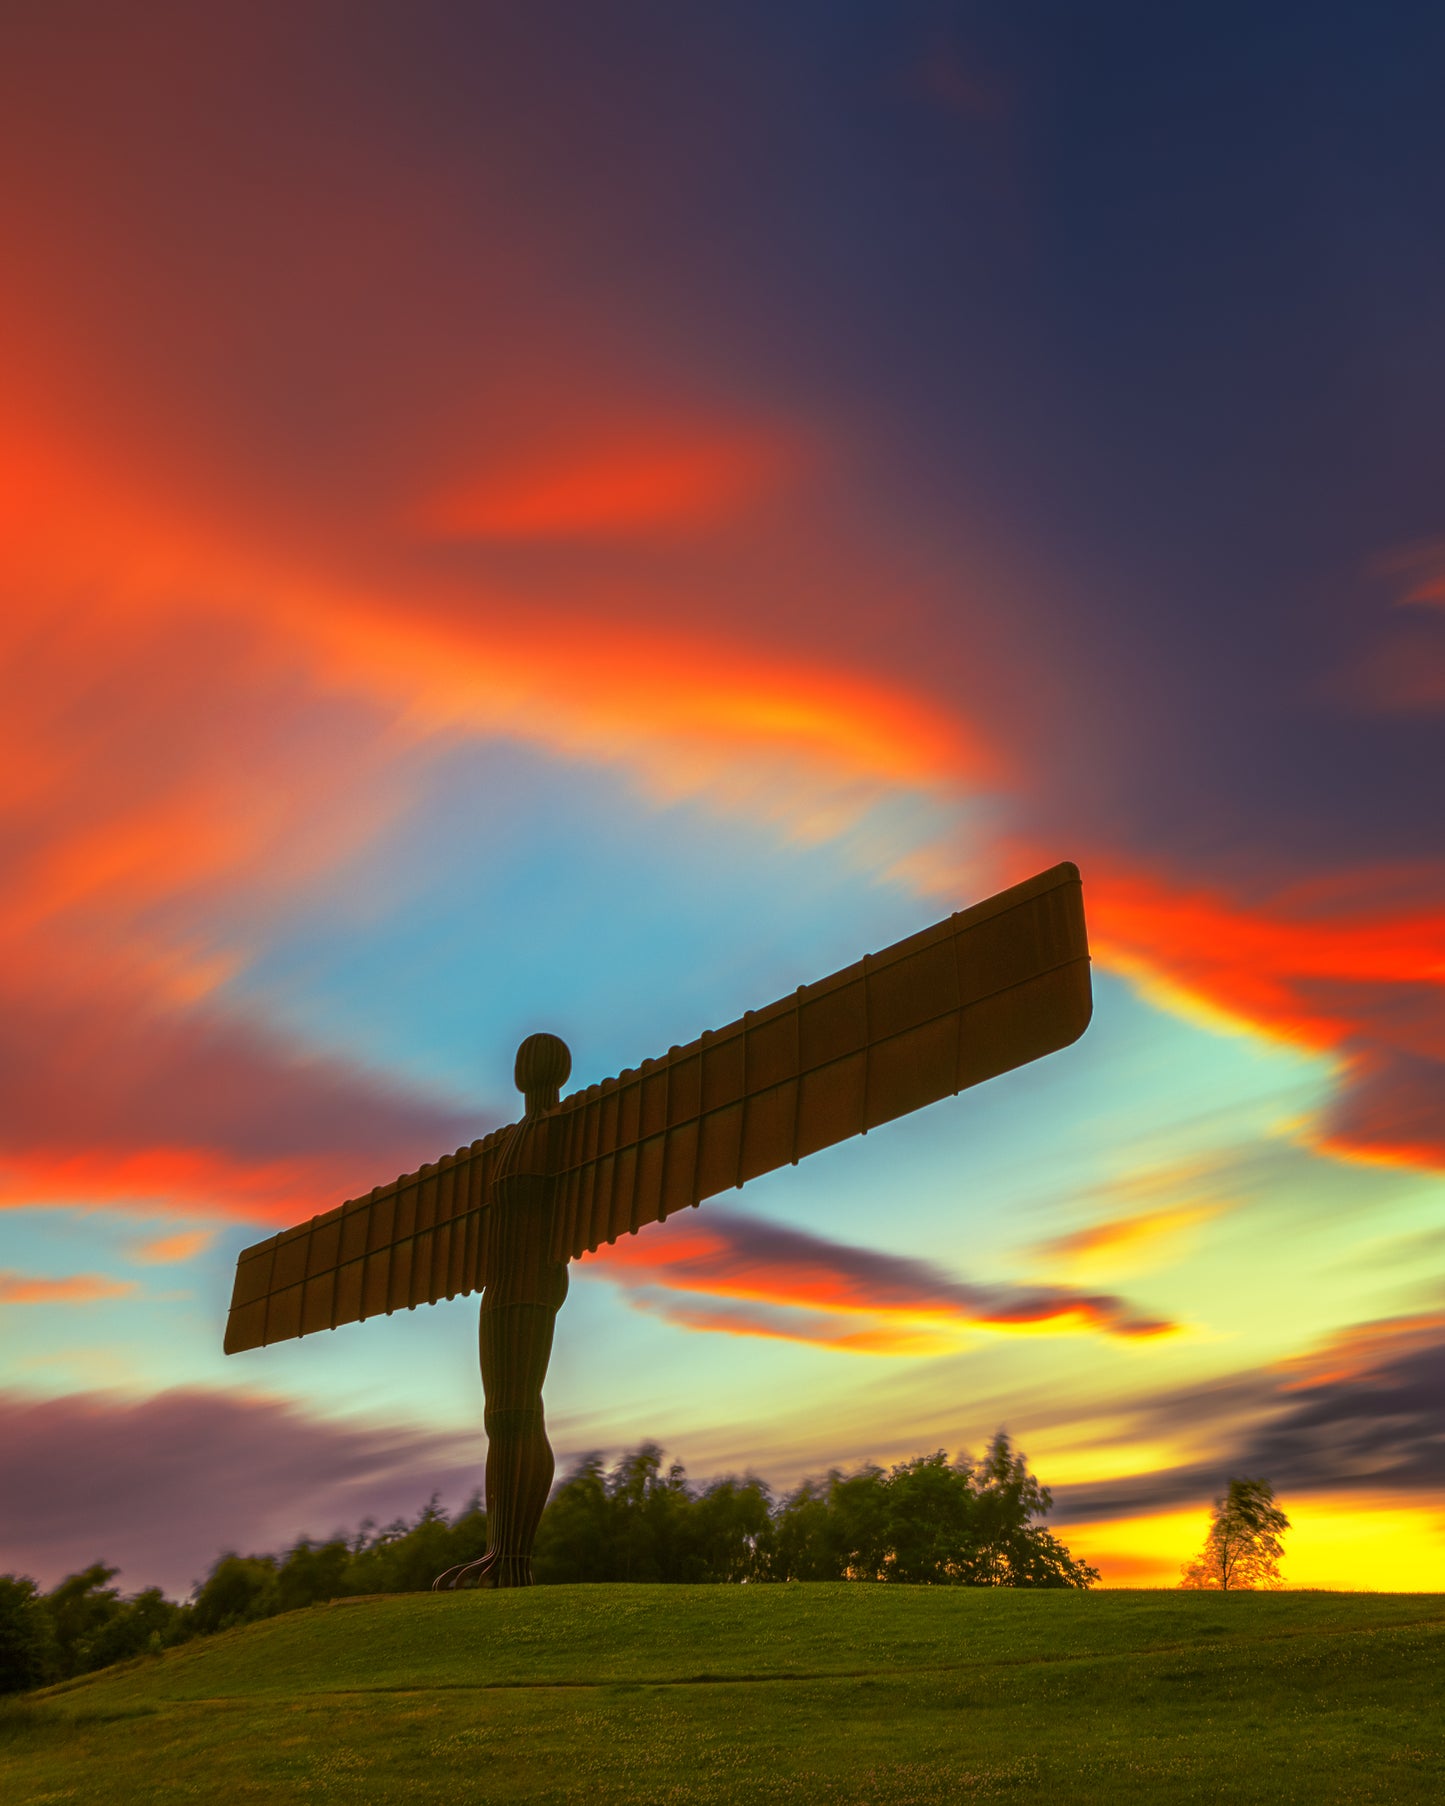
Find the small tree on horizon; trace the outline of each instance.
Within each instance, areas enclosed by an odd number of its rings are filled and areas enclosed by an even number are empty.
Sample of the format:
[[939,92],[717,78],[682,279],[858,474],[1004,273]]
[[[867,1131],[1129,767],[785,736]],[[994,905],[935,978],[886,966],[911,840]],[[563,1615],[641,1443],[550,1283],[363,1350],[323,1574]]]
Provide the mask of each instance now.
[[1231,1478],[1226,1495],[1213,1501],[1210,1526],[1201,1556],[1182,1566],[1180,1587],[1191,1590],[1228,1590],[1277,1589],[1283,1584],[1278,1565],[1283,1554],[1282,1535],[1290,1526],[1286,1513],[1275,1504],[1272,1485],[1261,1479]]

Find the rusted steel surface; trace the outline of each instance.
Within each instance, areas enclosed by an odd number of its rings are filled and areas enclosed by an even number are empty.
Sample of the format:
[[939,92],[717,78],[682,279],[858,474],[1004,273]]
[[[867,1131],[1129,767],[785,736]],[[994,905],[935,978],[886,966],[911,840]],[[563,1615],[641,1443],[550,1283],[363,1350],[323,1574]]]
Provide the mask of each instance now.
[[[533,1159],[553,1183],[548,1258],[564,1262],[748,1180],[1052,1052],[1076,1040],[1090,1021],[1091,993],[1081,883],[1073,864],[1062,864],[667,1054],[567,1098],[528,1127]],[[515,1125],[509,1125],[436,1162],[248,1249],[239,1260],[225,1346],[228,1354],[481,1289],[489,1282],[486,1218],[498,1158]]]
[[239,1257],[224,1351],[233,1353],[482,1289],[487,1279],[483,1221],[495,1158],[510,1129],[504,1127],[440,1160],[245,1250]]
[[1080,874],[1065,863],[638,1068],[570,1097],[560,1106],[554,1253],[573,1259],[656,1220],[1063,1047],[1082,1035],[1092,1008]]

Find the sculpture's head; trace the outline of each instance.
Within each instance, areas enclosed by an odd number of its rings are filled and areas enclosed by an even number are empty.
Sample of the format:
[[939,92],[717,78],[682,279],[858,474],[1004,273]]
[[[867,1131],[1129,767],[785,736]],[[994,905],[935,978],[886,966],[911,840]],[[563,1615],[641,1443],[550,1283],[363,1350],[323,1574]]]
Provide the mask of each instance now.
[[571,1055],[566,1043],[557,1036],[547,1033],[536,1033],[526,1038],[518,1049],[514,1073],[516,1086],[524,1095],[528,1114],[558,1103],[561,1086],[566,1083],[571,1071]]

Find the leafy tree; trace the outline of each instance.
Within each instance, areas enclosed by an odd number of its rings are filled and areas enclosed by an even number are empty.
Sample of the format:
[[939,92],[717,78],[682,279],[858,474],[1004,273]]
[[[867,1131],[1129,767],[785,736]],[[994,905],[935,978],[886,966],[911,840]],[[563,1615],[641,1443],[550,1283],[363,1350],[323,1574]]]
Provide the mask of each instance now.
[[885,1488],[884,1539],[886,1550],[880,1570],[884,1578],[917,1584],[947,1584],[969,1579],[977,1563],[973,1557],[979,1529],[977,1496],[967,1464],[952,1465],[943,1450],[893,1467]]
[[181,1606],[166,1598],[159,1588],[149,1588],[121,1601],[118,1607],[90,1638],[84,1653],[84,1669],[88,1671],[144,1654],[157,1654],[186,1635],[186,1614]]
[[22,1691],[45,1683],[58,1673],[58,1657],[52,1624],[36,1584],[27,1577],[0,1574],[0,1694]]
[[846,1477],[835,1469],[824,1482],[807,1481],[783,1502],[774,1519],[770,1572],[777,1579],[875,1579],[927,1584],[1088,1587],[1098,1579],[1097,1570],[1071,1557],[1065,1545],[1032,1519],[1046,1515],[1053,1505],[1048,1489],[1040,1485],[1000,1430],[979,1464],[963,1455],[951,1464],[943,1450],[896,1465],[888,1474],[871,1464]]
[[[650,1442],[621,1455],[609,1471],[597,1454],[585,1456],[555,1489],[541,1522],[533,1563],[539,1581],[719,1582],[845,1579],[935,1584],[1088,1587],[1099,1577],[1038,1522],[1051,1510],[1052,1498],[1000,1430],[979,1463],[939,1451],[884,1469],[872,1464],[806,1481],[779,1502],[756,1476],[731,1476],[698,1488]],[[161,1649],[192,1635],[206,1635],[339,1597],[425,1590],[439,1572],[483,1554],[487,1540],[486,1514],[476,1496],[451,1520],[433,1497],[415,1518],[320,1541],[304,1536],[282,1554],[222,1554],[184,1607],[153,1588],[124,1599],[111,1583],[118,1570],[97,1561],[41,1596],[29,1580],[0,1575],[0,1691],[15,1690]],[[1186,1580],[1185,1584],[1247,1585],[1277,1577],[1278,1532],[1288,1526],[1262,1482],[1232,1482],[1228,1508],[1220,1501],[1206,1556],[1221,1549],[1223,1580]]]
[[765,1482],[751,1475],[739,1480],[730,1476],[707,1487],[696,1499],[693,1514],[693,1542],[705,1578],[737,1583],[763,1577],[770,1564],[773,1526],[771,1491]]
[[219,1558],[204,1581],[195,1591],[188,1618],[190,1630],[195,1634],[210,1634],[273,1615],[280,1609],[276,1558],[272,1556],[244,1557],[230,1551]]
[[608,1481],[615,1580],[649,1582],[703,1579],[689,1547],[688,1520],[692,1497],[681,1465],[674,1462],[663,1472],[661,1449],[648,1442],[630,1454],[623,1454]]
[[100,1561],[62,1580],[54,1589],[36,1600],[36,1606],[47,1622],[51,1670],[64,1679],[141,1654],[158,1651],[186,1635],[186,1611],[154,1587],[126,1599],[110,1584],[118,1570]]
[[474,1493],[455,1520],[449,1521],[434,1494],[412,1524],[400,1519],[373,1535],[365,1524],[353,1542],[341,1592],[353,1595],[427,1590],[438,1574],[453,1566],[476,1559],[486,1552],[487,1536],[486,1517],[478,1495]]
[[348,1591],[348,1572],[352,1559],[352,1551],[347,1541],[339,1537],[317,1544],[304,1536],[283,1556],[276,1573],[276,1610],[283,1612],[330,1600]]
[[702,1490],[690,1486],[679,1463],[664,1468],[661,1449],[649,1443],[621,1456],[609,1473],[596,1453],[584,1457],[557,1488],[541,1521],[532,1565],[539,1582],[651,1581],[659,1582],[743,1580],[760,1576],[767,1566],[772,1504],[766,1484],[755,1478],[721,1480]]
[[774,1524],[772,1574],[775,1579],[883,1579],[888,1546],[886,1474],[879,1468],[869,1463],[849,1476],[832,1469],[823,1481],[806,1480],[781,1504]]
[[602,1457],[594,1452],[581,1458],[552,1495],[539,1526],[533,1557],[534,1574],[539,1582],[564,1584],[613,1578],[612,1536],[613,1514]]
[[1282,1534],[1290,1527],[1286,1513],[1275,1504],[1273,1488],[1263,1479],[1231,1478],[1226,1495],[1213,1501],[1210,1526],[1201,1556],[1182,1567],[1180,1587],[1193,1590],[1238,1590],[1281,1587],[1279,1563],[1283,1553]]
[[108,1585],[119,1570],[99,1561],[65,1578],[43,1598],[53,1628],[59,1672],[63,1679],[90,1670],[92,1650],[111,1620],[122,1611],[119,1590]]
[[1045,1517],[1052,1508],[1052,1493],[1029,1472],[1024,1455],[1013,1452],[1007,1433],[997,1431],[982,1461],[971,1471],[975,1498],[977,1553],[973,1570],[964,1576],[970,1584],[1087,1589],[1100,1578],[1097,1569],[1072,1557],[1064,1544],[1032,1519]]

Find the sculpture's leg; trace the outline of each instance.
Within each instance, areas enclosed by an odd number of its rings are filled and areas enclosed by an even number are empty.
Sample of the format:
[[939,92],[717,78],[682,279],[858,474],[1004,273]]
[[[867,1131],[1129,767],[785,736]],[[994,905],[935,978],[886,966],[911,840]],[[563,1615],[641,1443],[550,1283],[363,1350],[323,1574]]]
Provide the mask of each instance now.
[[554,1473],[554,1458],[545,1430],[542,1390],[553,1342],[556,1307],[545,1304],[513,1304],[482,1313],[481,1354],[486,1399],[485,1423],[488,1439],[486,1483],[490,1569],[485,1581],[494,1586],[531,1585],[531,1552]]
[[547,1289],[555,1301],[498,1303],[484,1295],[480,1327],[480,1348],[488,1442],[486,1473],[488,1549],[483,1559],[447,1571],[434,1585],[446,1590],[464,1585],[503,1587],[532,1585],[531,1552],[554,1473],[554,1458],[545,1431],[542,1391],[553,1342],[556,1312],[566,1293],[566,1268],[552,1268]]

